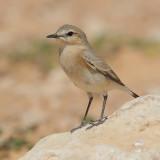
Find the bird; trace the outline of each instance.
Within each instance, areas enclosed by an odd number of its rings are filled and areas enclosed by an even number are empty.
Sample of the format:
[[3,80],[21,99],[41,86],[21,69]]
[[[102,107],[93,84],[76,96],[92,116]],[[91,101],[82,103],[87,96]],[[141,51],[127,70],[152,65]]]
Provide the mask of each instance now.
[[96,94],[103,96],[103,100],[101,112],[99,120],[93,122],[91,127],[97,125],[101,124],[109,117],[104,115],[105,113],[106,102],[108,97],[108,91],[115,89],[119,89],[124,91],[128,93],[135,98],[140,97],[127,87],[120,79],[117,75],[112,69],[103,59],[96,55],[95,51],[90,44],[85,33],[78,27],[74,25],[66,24],[58,29],[55,33],[47,35],[47,38],[53,38],[58,43],[59,47],[59,61],[64,71],[75,85],[86,92],[88,96],[88,102],[86,110],[82,120],[79,126],[71,130],[71,133],[78,129],[86,125],[87,116],[92,103],[93,99]]

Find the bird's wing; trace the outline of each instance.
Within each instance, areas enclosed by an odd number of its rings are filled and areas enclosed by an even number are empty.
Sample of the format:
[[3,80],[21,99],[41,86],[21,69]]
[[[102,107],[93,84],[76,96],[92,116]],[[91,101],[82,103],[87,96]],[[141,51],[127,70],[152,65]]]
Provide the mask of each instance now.
[[95,55],[91,53],[87,52],[85,52],[81,55],[86,64],[91,68],[99,72],[105,76],[105,77],[109,78],[119,84],[124,86],[124,85],[119,78],[111,68],[108,64],[107,64],[101,59]]

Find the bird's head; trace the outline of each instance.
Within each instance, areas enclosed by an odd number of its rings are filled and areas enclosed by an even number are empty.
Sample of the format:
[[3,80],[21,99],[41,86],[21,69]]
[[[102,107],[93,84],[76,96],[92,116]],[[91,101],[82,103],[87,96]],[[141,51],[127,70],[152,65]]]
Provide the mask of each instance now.
[[85,34],[82,30],[75,26],[66,24],[66,25],[61,26],[56,32],[56,33],[48,35],[47,38],[53,38],[60,42],[62,42],[64,44],[68,44],[73,45],[78,44],[82,44],[87,42],[87,39]]

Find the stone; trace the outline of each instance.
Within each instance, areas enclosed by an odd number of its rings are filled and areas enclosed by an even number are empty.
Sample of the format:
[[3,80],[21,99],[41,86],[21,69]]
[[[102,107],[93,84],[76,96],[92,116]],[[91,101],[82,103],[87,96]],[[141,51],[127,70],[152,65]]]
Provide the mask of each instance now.
[[108,120],[105,121],[105,123],[87,130],[86,129],[89,125],[72,133],[68,132],[63,133],[59,133],[48,136],[39,141],[25,156],[18,160],[160,160],[160,96],[156,95],[148,95],[146,96],[137,98],[127,103],[118,110],[111,115]]

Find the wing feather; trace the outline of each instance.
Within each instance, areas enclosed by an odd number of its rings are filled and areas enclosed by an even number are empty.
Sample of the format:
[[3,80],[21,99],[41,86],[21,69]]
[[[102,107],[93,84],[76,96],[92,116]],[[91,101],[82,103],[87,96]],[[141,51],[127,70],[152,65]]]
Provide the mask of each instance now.
[[88,66],[104,75],[105,77],[109,78],[119,84],[124,86],[124,85],[117,75],[115,73],[108,64],[107,64],[101,59],[95,55],[91,53],[85,52],[86,53],[82,54],[82,57]]

